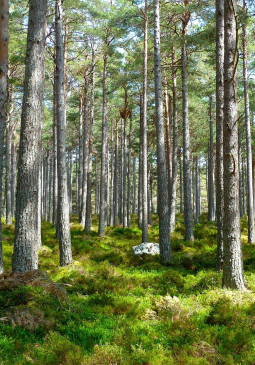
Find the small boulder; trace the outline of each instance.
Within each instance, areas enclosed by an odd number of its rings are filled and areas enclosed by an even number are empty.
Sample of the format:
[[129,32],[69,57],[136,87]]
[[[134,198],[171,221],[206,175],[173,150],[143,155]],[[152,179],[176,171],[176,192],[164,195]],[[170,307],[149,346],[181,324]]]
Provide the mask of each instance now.
[[157,243],[141,243],[140,245],[134,246],[132,247],[135,255],[141,255],[145,253],[148,254],[152,255],[159,254],[159,244]]

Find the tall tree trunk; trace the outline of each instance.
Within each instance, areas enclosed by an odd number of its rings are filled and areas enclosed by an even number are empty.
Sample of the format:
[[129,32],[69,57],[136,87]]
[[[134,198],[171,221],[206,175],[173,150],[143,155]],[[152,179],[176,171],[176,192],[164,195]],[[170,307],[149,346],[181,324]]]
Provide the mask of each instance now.
[[217,268],[219,272],[223,269],[223,218],[224,200],[223,177],[223,118],[224,96],[224,0],[216,0],[216,74],[216,160],[215,173],[217,178],[215,179],[216,185],[216,206],[217,228]]
[[79,97],[79,162],[78,167],[79,165],[78,176],[78,211],[80,224],[82,221],[82,212],[81,208],[82,202],[82,182],[83,176],[82,172],[83,170],[82,165],[83,167],[82,158],[83,150],[82,146],[83,132],[83,99],[81,94]]
[[110,204],[110,226],[113,226],[114,222],[114,206],[113,208],[114,202],[114,129],[113,122],[112,120],[111,133],[111,174],[110,183],[111,187]]
[[107,94],[106,96],[107,88],[107,69],[108,55],[106,52],[104,55],[103,85],[103,103],[102,126],[102,135],[101,158],[101,169],[100,192],[100,200],[99,221],[98,232],[100,236],[105,236],[105,228],[107,221],[106,213],[107,205],[106,195],[107,183],[107,152],[108,154],[107,147],[108,132],[107,109]]
[[12,224],[12,220],[11,201],[11,190],[12,170],[11,160],[12,144],[12,128],[10,118],[6,129],[6,171],[5,186],[6,206],[6,224]]
[[143,113],[143,107],[142,94],[140,94],[140,131],[139,150],[139,171],[138,190],[138,224],[139,228],[142,228],[143,220],[143,201],[142,203],[143,196],[143,192],[142,188],[143,184],[143,141],[142,143],[143,137],[142,129]]
[[83,165],[82,180],[82,189],[81,210],[81,224],[85,227],[86,210],[87,190],[87,183],[88,163],[88,159],[89,137],[89,124],[88,103],[89,103],[88,96],[88,79],[87,70],[85,70],[85,74],[84,103],[84,108],[83,141],[83,162],[82,167]]
[[[188,88],[187,81],[188,83],[187,70],[187,45],[185,37],[190,14],[186,13],[184,17],[183,24],[183,32],[182,59],[182,90],[183,112],[183,172],[184,200],[184,211],[185,233],[185,241],[194,241],[193,226],[192,206],[191,191],[191,182],[190,159],[190,135],[189,131],[188,108]],[[188,3],[186,0],[185,5]]]
[[93,141],[93,133],[94,119],[94,115],[95,101],[94,103],[95,97],[95,54],[94,49],[92,44],[92,56],[91,79],[91,86],[90,109],[90,119],[89,142],[88,168],[87,179],[87,196],[86,207],[85,228],[85,232],[89,232],[91,231],[91,227],[92,221],[91,222],[92,201],[92,163]]
[[241,130],[239,126],[238,131],[238,160],[239,178],[239,200],[240,214],[240,218],[243,218],[244,212],[244,205],[243,203],[245,198],[244,198],[242,186],[243,178],[242,180],[243,175],[242,171],[242,159],[241,140]]
[[2,210],[2,189],[3,167],[4,140],[5,129],[6,125],[6,117],[7,95],[7,84],[8,62],[8,32],[9,10],[9,0],[0,0],[0,274],[4,271],[3,265],[2,242],[2,228],[1,224]]
[[131,225],[131,148],[132,124],[132,113],[130,110],[130,125],[129,129],[128,148],[128,170],[127,174],[128,178],[128,183],[127,202],[127,226],[130,227]]
[[120,150],[121,154],[120,159],[120,167],[119,172],[120,170],[119,183],[119,210],[118,214],[119,218],[119,223],[122,224],[123,224],[123,121],[121,118],[121,132],[120,145],[121,143]]
[[122,201],[123,217],[123,227],[126,228],[127,226],[127,99],[126,101],[127,95],[125,98],[125,115],[123,119],[124,124],[123,135],[123,176],[122,174],[123,182],[122,184],[123,188],[123,192],[122,196],[123,202]]
[[224,44],[225,48],[224,59],[224,133],[224,212],[223,227],[224,251],[223,274],[223,287],[241,290],[245,288],[243,270],[241,243],[239,199],[238,144],[237,106],[237,64],[238,60],[237,41],[236,10],[236,0],[229,1],[224,0],[224,16],[225,32],[224,36],[225,40]]
[[[247,57],[246,34],[246,27],[244,22],[242,26],[243,38],[243,77],[244,89],[245,111],[246,138],[247,165],[247,203],[248,225],[248,243],[255,243],[254,226],[254,221],[253,200],[252,177],[252,161],[251,140],[250,121],[249,98],[248,90],[247,69]],[[243,4],[244,12],[246,9],[245,0],[243,0]]]
[[54,226],[56,229],[56,235],[58,238],[58,215],[57,211],[58,207],[58,170],[57,165],[58,167],[57,157],[58,159],[57,150],[57,101],[56,80],[56,46],[55,44],[54,50],[55,54],[54,55],[54,75],[53,96],[53,116],[54,120],[53,125],[53,151],[52,149],[53,157],[53,210],[53,222]]
[[182,174],[183,170],[182,165],[182,160],[180,155],[179,161],[180,177],[180,213],[183,213],[183,178]]
[[38,203],[39,173],[41,153],[40,148],[41,129],[43,120],[44,98],[44,80],[45,58],[45,40],[46,24],[47,0],[29,0],[29,7],[28,31],[27,40],[26,65],[21,121],[21,128],[19,154],[17,188],[16,218],[15,223],[15,233],[13,257],[13,264],[12,268],[14,272],[25,272],[38,268],[38,245],[39,241],[38,228]]
[[53,222],[52,217],[52,196],[53,178],[53,162],[54,164],[53,158],[53,154],[51,151],[50,161],[50,165],[49,182],[49,197],[48,212],[49,222],[51,223]]
[[15,200],[16,182],[16,166],[17,168],[16,157],[17,153],[16,150],[16,146],[14,142],[12,144],[12,163],[11,161],[12,169],[12,173],[11,190],[11,205],[12,217],[14,217],[15,207]]
[[97,154],[95,157],[95,215],[98,215],[99,204],[98,199],[98,194],[99,196],[98,191],[98,169]]
[[116,227],[118,220],[118,170],[119,172],[118,165],[118,120],[116,120],[116,133],[115,152],[115,159],[114,178],[114,221],[113,223]]
[[[173,139],[172,162],[172,175],[171,179],[170,200],[170,231],[173,232],[175,228],[176,200],[177,179],[178,165],[178,131],[177,108],[177,86],[176,71],[173,67],[172,80],[173,78]],[[172,63],[175,64],[175,52],[173,49],[172,56]]]
[[195,213],[196,211],[195,218],[195,223],[197,224],[199,223],[200,205],[200,197],[199,180],[199,159],[200,158],[196,157],[195,162],[195,175],[196,197],[196,203],[195,201],[196,208]]
[[209,123],[210,131],[209,155],[208,166],[208,221],[214,221],[215,219],[215,214],[214,193],[214,167],[213,146],[213,103],[212,94],[210,97],[210,119]]
[[89,104],[88,95],[88,71],[86,68],[85,72],[85,76],[84,79],[85,83],[84,90],[84,109],[83,128],[82,151],[82,179],[81,184],[82,182],[81,191],[81,206],[80,223],[85,227],[86,210],[87,192],[87,182],[88,162],[89,140],[89,115],[88,102]]
[[72,214],[72,186],[73,168],[73,152],[74,151],[70,150],[68,152],[68,191],[69,209],[69,213]]
[[148,162],[148,157],[147,134],[147,73],[148,51],[148,0],[145,0],[144,17],[144,44],[143,67],[143,95],[142,99],[143,103],[142,111],[142,125],[141,123],[142,131],[142,242],[148,242],[148,170],[147,166]]
[[135,214],[136,214],[137,210],[137,203],[136,198],[137,200],[136,193],[136,156],[134,156],[133,159],[133,190],[132,197],[133,195],[132,213]]
[[71,240],[69,218],[69,209],[67,189],[66,157],[66,150],[65,146],[66,136],[66,114],[65,101],[64,78],[63,40],[62,35],[62,4],[61,0],[56,0],[55,28],[56,38],[56,104],[57,110],[56,114],[57,120],[57,140],[58,184],[58,235],[60,250],[60,266],[64,266],[70,264],[72,261]]
[[172,153],[171,138],[171,134],[172,114],[172,109],[171,111],[172,105],[171,98],[168,94],[167,86],[167,82],[165,80],[166,84],[164,92],[165,106],[165,113],[166,133],[166,164],[167,168],[168,186],[169,207],[170,210],[171,193],[171,189],[172,171]]
[[163,111],[162,88],[161,66],[160,47],[160,29],[159,0],[154,0],[154,63],[155,85],[155,94],[156,116],[157,142],[157,157],[158,179],[158,193],[159,201],[158,205],[159,223],[159,235],[160,257],[163,263],[166,264],[170,262],[172,258],[170,241],[169,218],[168,191],[167,183],[166,166],[165,152],[164,129]]

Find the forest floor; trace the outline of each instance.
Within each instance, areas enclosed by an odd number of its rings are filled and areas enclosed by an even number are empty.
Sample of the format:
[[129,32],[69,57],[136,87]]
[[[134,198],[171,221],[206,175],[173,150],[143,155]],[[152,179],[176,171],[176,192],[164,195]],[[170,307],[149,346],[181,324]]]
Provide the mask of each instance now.
[[[132,251],[132,246],[141,243],[141,231],[137,226],[137,218],[132,215],[132,228],[110,227],[106,229],[106,238],[100,238],[96,233],[97,218],[93,217],[93,229],[90,235],[84,234],[76,216],[72,217],[71,227],[74,264],[63,268],[59,267],[59,255],[58,242],[55,238],[55,230],[51,224],[43,222],[42,227],[43,246],[39,255],[39,271],[20,275],[11,275],[11,262],[14,233],[14,225],[3,225],[3,248],[6,273],[0,276],[0,365],[24,364],[53,365],[162,365],[255,364],[255,245],[247,245],[247,218],[242,219],[242,233],[244,264],[247,292],[226,291],[221,288],[222,273],[216,272],[216,224],[206,222],[206,214],[200,217],[201,223],[194,227],[195,239],[194,243],[183,241],[184,228],[183,217],[177,214],[177,227],[171,238],[173,254],[173,264],[169,267],[165,267],[160,264],[158,256],[135,256]],[[149,242],[158,242],[158,218],[153,214],[153,224],[149,231]]]

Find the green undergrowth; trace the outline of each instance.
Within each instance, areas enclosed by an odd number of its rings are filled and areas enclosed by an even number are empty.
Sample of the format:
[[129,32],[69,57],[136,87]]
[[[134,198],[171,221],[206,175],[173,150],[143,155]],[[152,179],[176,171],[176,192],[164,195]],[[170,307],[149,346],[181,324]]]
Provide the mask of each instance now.
[[[59,267],[59,249],[53,224],[42,222],[42,247],[39,252],[39,271],[17,276],[10,273],[14,233],[14,225],[3,225],[3,244],[4,262],[7,272],[0,277],[0,364],[7,365],[17,364],[124,365],[162,365],[255,364],[255,271],[255,246],[247,243],[247,218],[242,219],[243,256],[247,288],[246,292],[227,291],[221,288],[222,274],[215,271],[217,233],[215,223],[207,222],[205,214],[200,217],[200,223],[194,227],[195,242],[185,242],[183,238],[184,232],[183,216],[178,213],[175,232],[171,236],[173,262],[169,267],[162,266],[158,256],[134,256],[132,246],[140,244],[142,232],[137,226],[137,217],[132,215],[132,228],[108,227],[104,238],[97,236],[98,217],[93,217],[93,225],[91,234],[84,233],[77,216],[72,216],[71,230],[73,257],[73,263],[67,267]],[[152,215],[153,226],[149,228],[149,242],[158,242],[158,216]]]

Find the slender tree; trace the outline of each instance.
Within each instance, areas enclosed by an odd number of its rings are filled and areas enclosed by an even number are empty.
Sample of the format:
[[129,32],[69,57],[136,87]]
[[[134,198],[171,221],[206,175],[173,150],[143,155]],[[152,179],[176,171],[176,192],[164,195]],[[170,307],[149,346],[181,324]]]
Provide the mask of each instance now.
[[224,95],[224,24],[224,0],[216,0],[216,164],[215,169],[216,177],[215,181],[216,187],[216,206],[217,228],[217,268],[220,272],[223,268],[223,214],[224,202],[223,179],[223,117]]
[[[248,90],[247,69],[247,56],[246,33],[246,27],[243,21],[242,27],[243,39],[242,37],[243,53],[243,76],[244,90],[245,112],[246,139],[247,166],[247,203],[248,225],[248,242],[253,243],[255,242],[254,227],[254,221],[253,200],[252,177],[252,159],[251,140],[250,121],[249,98]],[[245,12],[246,6],[245,0],[243,0],[243,6]]]
[[1,226],[2,206],[2,188],[3,166],[4,140],[4,136],[6,124],[6,116],[7,94],[7,83],[8,61],[8,32],[9,10],[9,0],[0,0],[0,273],[4,272],[3,271],[3,266],[2,243],[2,230]]
[[[107,50],[104,55],[103,83],[103,102],[102,125],[102,136],[101,159],[101,169],[100,192],[100,201],[99,218],[99,222],[98,231],[99,235],[104,236],[105,234],[105,228],[107,221],[106,211],[107,205],[106,193],[107,183],[107,152],[108,154],[107,147],[108,130],[107,111],[107,73],[108,55]],[[107,35],[106,45],[109,45],[109,38]]]
[[[182,33],[183,37],[182,54],[182,91],[183,113],[183,170],[184,210],[185,236],[185,241],[194,241],[193,228],[192,201],[191,196],[191,182],[190,159],[190,134],[189,130],[188,109],[188,87],[187,64],[187,43],[186,38],[187,28],[190,17],[190,11],[185,11],[187,12],[183,15],[182,26],[183,26]],[[188,0],[184,0],[185,6],[188,5]]]
[[210,110],[209,114],[210,116],[209,120],[210,132],[209,151],[208,166],[208,221],[214,221],[215,219],[215,214],[214,193],[214,166],[213,145],[213,102],[212,95],[210,95]]
[[237,45],[236,0],[229,1],[224,0],[224,44],[225,48],[224,57],[224,126],[223,130],[224,136],[224,144],[223,148],[224,158],[224,211],[223,228],[224,250],[223,275],[223,287],[242,290],[245,286],[244,281],[242,257],[241,244],[239,194],[238,146],[237,99],[237,70],[238,56]]
[[162,86],[161,66],[160,45],[160,23],[159,0],[154,0],[154,63],[155,85],[156,122],[157,136],[157,158],[158,180],[158,198],[159,232],[160,258],[165,265],[170,262],[172,258],[170,241],[169,218],[168,193],[167,181],[165,152],[164,129],[163,111]]
[[55,9],[55,26],[56,48],[56,107],[57,129],[57,145],[58,193],[58,235],[60,251],[60,265],[63,266],[70,264],[72,262],[71,239],[70,234],[69,213],[69,209],[67,187],[66,158],[66,149],[65,145],[66,135],[66,116],[65,101],[64,78],[63,38],[62,33],[63,33],[62,26],[62,0],[56,0]]
[[44,78],[45,56],[45,40],[46,24],[47,0],[29,0],[29,7],[28,30],[27,41],[26,64],[23,99],[21,121],[21,131],[19,151],[16,210],[14,250],[13,255],[13,272],[24,272],[38,268],[38,192],[39,187],[40,149],[40,141],[43,118],[44,100]]
[[89,138],[88,164],[87,183],[87,194],[86,211],[85,228],[85,232],[90,232],[91,228],[91,213],[92,203],[91,199],[92,191],[92,163],[93,141],[93,132],[94,120],[95,98],[95,53],[94,46],[93,44],[91,45],[92,49],[92,55],[91,78],[91,85],[90,108],[90,115]]
[[148,47],[148,0],[145,0],[145,6],[143,16],[144,14],[144,44],[143,67],[143,95],[142,99],[143,103],[142,111],[143,109],[142,118],[142,122],[141,126],[142,130],[142,175],[142,242],[148,242],[148,177],[147,164],[148,156],[147,158],[148,153],[147,138],[147,79]]
[[[173,66],[172,76],[173,84],[173,139],[172,162],[172,175],[171,179],[170,200],[170,231],[173,232],[175,228],[176,205],[176,196],[177,182],[178,160],[178,131],[177,108],[177,85],[176,70]],[[174,66],[175,60],[175,52],[173,49],[172,56],[172,62]]]

